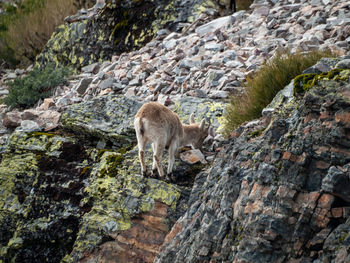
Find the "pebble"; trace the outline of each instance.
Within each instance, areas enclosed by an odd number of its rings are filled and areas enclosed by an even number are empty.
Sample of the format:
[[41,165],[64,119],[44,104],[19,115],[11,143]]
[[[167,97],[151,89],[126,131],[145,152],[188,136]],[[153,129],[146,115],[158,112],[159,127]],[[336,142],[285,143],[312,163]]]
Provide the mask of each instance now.
[[200,150],[196,149],[194,149],[192,150],[186,151],[180,154],[180,156],[181,160],[190,164],[194,164],[199,162],[203,164],[207,164],[207,162],[205,159],[205,157]]
[[37,122],[30,120],[22,120],[20,126],[16,128],[16,131],[31,132],[38,131],[42,130],[41,129]]

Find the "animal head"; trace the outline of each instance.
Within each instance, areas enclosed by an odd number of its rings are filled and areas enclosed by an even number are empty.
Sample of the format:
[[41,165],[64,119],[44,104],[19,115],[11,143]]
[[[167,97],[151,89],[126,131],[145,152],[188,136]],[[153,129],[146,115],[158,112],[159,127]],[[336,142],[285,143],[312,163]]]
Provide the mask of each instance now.
[[197,149],[202,149],[202,147],[203,143],[208,136],[209,135],[213,132],[213,130],[210,125],[211,124],[206,125],[205,123],[205,119],[202,119],[200,123],[201,124],[198,124],[195,122],[193,112],[190,117],[190,125],[197,125],[198,127],[198,129],[196,129],[196,134],[193,139],[192,142],[193,147]]

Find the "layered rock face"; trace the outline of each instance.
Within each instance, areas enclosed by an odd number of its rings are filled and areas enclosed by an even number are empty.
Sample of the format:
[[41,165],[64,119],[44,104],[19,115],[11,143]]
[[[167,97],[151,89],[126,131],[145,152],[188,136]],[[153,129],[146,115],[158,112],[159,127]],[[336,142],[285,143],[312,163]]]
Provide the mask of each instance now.
[[320,80],[317,85],[304,94],[296,94],[289,103],[274,105],[274,113],[239,128],[233,133],[234,137],[218,155],[211,168],[197,176],[189,200],[187,211],[175,224],[155,262],[350,262],[350,233],[349,204],[350,170],[350,84],[348,77],[350,70],[343,72],[345,81]]

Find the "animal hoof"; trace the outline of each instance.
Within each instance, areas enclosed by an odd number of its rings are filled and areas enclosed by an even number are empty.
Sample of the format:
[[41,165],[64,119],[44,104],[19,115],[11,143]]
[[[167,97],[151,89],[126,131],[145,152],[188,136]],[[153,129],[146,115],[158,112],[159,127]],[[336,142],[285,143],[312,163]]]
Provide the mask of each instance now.
[[147,171],[143,171],[142,174],[143,177],[148,177]]
[[166,182],[170,183],[174,183],[175,182],[175,178],[173,174],[174,173],[170,173],[168,174],[167,174],[165,179],[166,181]]

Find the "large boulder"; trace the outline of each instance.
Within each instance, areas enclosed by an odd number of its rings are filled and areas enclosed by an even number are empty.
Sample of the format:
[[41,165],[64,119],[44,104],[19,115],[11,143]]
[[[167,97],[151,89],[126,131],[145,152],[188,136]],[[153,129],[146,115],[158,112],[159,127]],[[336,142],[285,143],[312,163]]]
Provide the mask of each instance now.
[[64,128],[71,130],[80,135],[95,138],[103,144],[110,143],[114,144],[117,147],[125,147],[129,146],[137,140],[133,126],[133,119],[136,113],[142,104],[136,100],[125,97],[121,95],[107,95],[94,98],[94,99],[81,103],[72,105],[65,110],[61,117],[61,121]]

